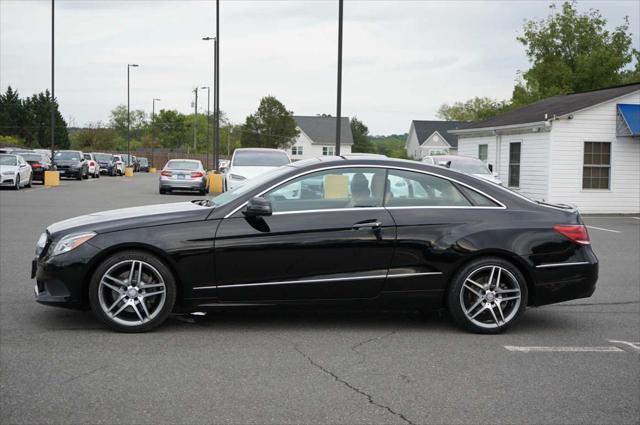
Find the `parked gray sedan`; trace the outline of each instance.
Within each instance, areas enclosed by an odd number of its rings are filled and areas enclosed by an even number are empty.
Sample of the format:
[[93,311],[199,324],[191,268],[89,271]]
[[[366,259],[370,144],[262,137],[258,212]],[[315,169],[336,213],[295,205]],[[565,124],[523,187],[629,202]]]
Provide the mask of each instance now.
[[207,182],[206,171],[199,160],[179,159],[174,159],[167,162],[160,174],[159,181],[159,193],[164,194],[176,190],[198,191],[202,195],[206,194],[207,188]]

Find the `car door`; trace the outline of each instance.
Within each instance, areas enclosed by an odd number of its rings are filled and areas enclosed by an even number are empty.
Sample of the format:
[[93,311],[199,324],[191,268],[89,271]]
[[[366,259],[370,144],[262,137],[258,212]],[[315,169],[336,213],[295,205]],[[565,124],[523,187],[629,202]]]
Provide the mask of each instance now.
[[25,185],[29,183],[28,182],[30,178],[30,168],[29,166],[24,159],[20,156],[18,156],[19,177],[21,185]]
[[379,294],[384,284],[393,253],[395,237],[395,224],[389,212],[382,207],[382,196],[386,170],[379,168],[336,168],[310,173],[284,183],[262,195],[270,201],[273,213],[270,217],[245,218],[241,210],[221,222],[216,235],[215,252],[216,276],[219,297],[224,300],[269,300],[373,298]]

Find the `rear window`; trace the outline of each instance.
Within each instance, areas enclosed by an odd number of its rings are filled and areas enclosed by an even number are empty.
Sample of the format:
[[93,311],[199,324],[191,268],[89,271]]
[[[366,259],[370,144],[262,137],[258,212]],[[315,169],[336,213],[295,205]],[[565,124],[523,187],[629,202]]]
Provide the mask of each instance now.
[[55,159],[60,160],[67,160],[80,161],[81,159],[80,154],[77,152],[57,152],[55,155]]
[[104,154],[94,154],[94,158],[95,157],[97,161],[108,162],[110,162],[112,159],[112,155]]
[[236,151],[233,160],[233,166],[264,166],[277,167],[291,163],[286,153],[281,151]]
[[39,154],[31,153],[27,153],[29,154],[21,154],[21,155],[25,161],[37,161],[39,162],[43,160],[42,156]]
[[196,170],[200,168],[200,164],[199,162],[191,161],[180,161],[172,160],[167,163],[165,167],[166,169],[185,170]]

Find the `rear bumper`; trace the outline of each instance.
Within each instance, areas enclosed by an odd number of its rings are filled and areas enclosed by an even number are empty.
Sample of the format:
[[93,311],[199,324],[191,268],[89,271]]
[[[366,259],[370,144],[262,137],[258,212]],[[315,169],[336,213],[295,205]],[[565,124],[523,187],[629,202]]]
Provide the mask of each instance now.
[[533,298],[533,305],[538,306],[561,302],[570,300],[590,297],[595,291],[598,278],[599,266],[597,258],[591,253],[591,258],[582,261],[562,263],[554,266],[544,267],[539,266],[535,269],[534,282],[535,281]]
[[205,177],[200,179],[185,180],[171,179],[161,179],[158,186],[162,189],[190,190],[204,190],[206,187],[206,181]]

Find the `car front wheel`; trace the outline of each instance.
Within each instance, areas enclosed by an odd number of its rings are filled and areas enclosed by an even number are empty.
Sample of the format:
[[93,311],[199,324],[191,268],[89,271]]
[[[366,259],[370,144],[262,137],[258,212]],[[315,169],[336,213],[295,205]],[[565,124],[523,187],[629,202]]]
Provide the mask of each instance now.
[[488,257],[475,260],[463,267],[454,277],[449,288],[448,299],[448,305],[451,315],[458,324],[471,332],[478,333],[493,334],[502,332],[514,323],[522,314],[527,304],[528,291],[525,279],[521,272],[511,263],[500,258]]
[[99,319],[112,329],[123,332],[143,332],[151,330],[164,322],[172,311],[176,296],[176,289],[175,280],[169,269],[156,256],[140,251],[124,251],[108,258],[97,268],[92,277],[89,288],[89,299],[92,310]]

